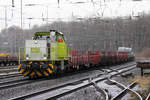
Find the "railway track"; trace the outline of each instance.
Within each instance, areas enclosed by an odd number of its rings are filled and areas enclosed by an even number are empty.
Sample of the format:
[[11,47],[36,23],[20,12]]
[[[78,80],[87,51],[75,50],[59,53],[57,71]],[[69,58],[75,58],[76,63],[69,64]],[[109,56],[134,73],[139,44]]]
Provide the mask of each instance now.
[[[0,74],[0,79],[3,79],[17,77],[22,76],[23,77],[23,75],[22,75],[18,72],[15,73],[11,74],[7,74],[9,73],[6,74],[6,73],[1,75]],[[116,66],[111,66],[113,67],[108,69],[108,70],[112,70],[113,72],[114,68],[113,70],[114,67],[118,67],[119,70],[119,66],[120,67],[124,65],[118,65]],[[134,64],[132,65],[136,64],[132,62],[127,64],[128,65]],[[100,70],[103,71],[105,70]],[[126,67],[128,67],[127,65]],[[117,68],[116,69],[117,71]]]
[[[81,80],[72,81],[68,83],[64,83],[51,88],[45,89],[37,92],[29,93],[25,95],[14,98],[12,98],[13,100],[28,99],[28,100],[33,99],[31,100],[38,99],[56,99],[62,97],[66,95],[74,92],[83,88],[91,86],[97,87],[96,88],[99,92],[102,91],[103,91],[103,93],[106,99],[108,99],[108,95],[107,94],[104,90],[99,88],[95,83],[105,80],[110,76],[108,75],[102,75],[102,73],[101,73],[98,75],[89,77],[81,79]],[[136,68],[135,64],[131,64],[131,65],[124,66],[124,68],[117,68],[113,70],[109,70],[108,73],[110,73],[112,78],[114,76],[115,76],[128,71],[133,69]]]
[[138,83],[134,82],[127,86],[127,87],[121,84],[122,83],[114,82],[118,85],[119,85],[123,88],[125,88],[119,93],[117,93],[119,94],[115,96],[110,100],[122,100],[123,96],[127,94],[127,93],[131,94],[132,93],[136,96],[136,100],[143,100],[142,97],[135,91],[131,89],[137,85],[137,84]]
[[131,94],[132,93],[136,96],[137,100],[143,100],[142,97],[135,91],[131,89],[133,88],[138,84],[135,82],[133,82],[127,86],[124,85],[116,81],[109,78],[107,79],[114,84],[115,84],[123,90],[117,94],[117,95],[110,99],[113,100],[122,100],[122,97],[128,93]]
[[150,100],[150,93],[149,93],[146,99],[144,100]]
[[[125,100],[122,97],[128,93],[133,95],[134,94],[135,97],[136,97],[136,100],[143,100],[143,98],[141,97],[141,95],[139,95],[139,93],[137,93],[135,90],[132,90],[134,87],[137,86],[137,82],[133,82],[129,84],[128,86],[123,85],[123,84],[111,79],[114,75],[111,75],[111,74],[107,78],[108,78],[107,81],[109,81],[107,83],[105,83],[106,81],[101,84],[98,84],[98,82],[97,83],[95,83],[98,88],[104,88],[105,87],[106,90],[107,90],[107,92],[105,91],[105,97],[107,96],[109,98],[109,100]],[[120,90],[117,90],[117,91],[121,91],[119,93],[117,93],[117,95],[113,96],[112,94],[114,94],[114,93],[111,93],[112,92],[111,89],[109,88],[108,90],[108,87],[107,86],[110,86],[112,89],[114,89],[114,87],[111,86],[114,86],[114,85],[117,86]],[[113,70],[119,73],[119,71],[118,70]],[[105,73],[109,73],[106,70]],[[103,83],[103,87],[99,87],[99,86],[102,86]],[[108,85],[105,86],[104,83]],[[122,76],[122,74],[120,74]],[[109,82],[109,84],[108,83]],[[116,89],[116,88],[115,88]],[[104,89],[103,89],[104,90]],[[110,89],[110,90],[109,89]],[[110,92],[111,91],[111,92]],[[114,92],[114,91],[113,92]],[[110,93],[109,93],[110,92]],[[110,94],[111,93],[111,94]],[[112,96],[113,96],[113,97]],[[106,99],[105,99],[106,100]],[[107,100],[108,100],[108,99]]]
[[[28,84],[35,82],[37,82],[43,80],[47,80],[47,79],[33,80],[28,80],[28,79],[23,77],[22,75],[18,73],[19,74],[6,75],[2,77],[0,77],[0,79],[5,79],[6,81],[6,78],[11,78],[7,81],[3,82],[0,82],[0,86],[1,84],[0,89],[5,89],[14,87],[23,85]],[[21,79],[14,80],[10,80],[12,78],[13,78],[15,77],[19,78],[18,77]],[[114,71],[115,70],[109,69],[108,68],[109,72],[107,73],[110,73]],[[132,64],[129,64],[123,68],[127,68],[129,66],[134,65]],[[99,76],[103,74],[104,73],[100,73]],[[119,68],[116,68],[117,71]],[[123,66],[121,65],[122,66],[117,66],[119,67]],[[88,79],[87,77],[86,79]]]
[[13,66],[15,65],[11,66],[0,66],[0,69],[10,69],[17,68],[17,65]]
[[3,89],[8,89],[21,86],[28,84],[29,84],[42,81],[47,80],[49,79],[42,79],[34,80],[30,80],[30,79],[26,77],[27,78],[22,77],[22,78],[15,80],[8,81],[2,82],[0,82],[0,87],[1,91]]
[[95,87],[97,91],[103,94],[104,100],[109,100],[109,95],[105,90],[101,88],[94,82],[93,83],[94,88]]
[[27,79],[19,79],[21,80],[16,80],[3,82],[0,82],[0,87],[1,91],[2,89],[6,89],[18,86],[31,83],[34,81],[30,81]]
[[22,76],[23,78],[23,75],[18,72],[18,73],[13,74],[1,75],[0,74],[0,79],[12,78]]
[[0,67],[0,79],[3,79],[8,78],[21,76],[21,74],[19,74],[17,67],[18,66],[12,66],[14,67],[10,66],[6,66],[4,67]]
[[6,68],[4,69],[0,69],[0,72],[8,72],[12,71],[10,72],[17,71],[19,70],[16,68],[9,68],[11,69]]
[[4,67],[0,67],[0,71],[8,71],[15,70],[19,67],[15,66],[2,66]]

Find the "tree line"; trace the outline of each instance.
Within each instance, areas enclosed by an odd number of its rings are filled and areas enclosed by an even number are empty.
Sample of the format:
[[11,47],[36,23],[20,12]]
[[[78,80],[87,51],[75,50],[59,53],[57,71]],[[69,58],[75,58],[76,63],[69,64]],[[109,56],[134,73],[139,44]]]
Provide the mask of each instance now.
[[144,16],[134,19],[130,17],[126,19],[120,18],[113,19],[107,18],[103,19],[99,18],[95,18],[83,19],[69,22],[57,21],[47,25],[37,26],[39,25],[34,25],[32,29],[21,29],[20,27],[16,26],[12,26],[6,29],[3,29],[0,33],[0,52],[5,52],[9,53],[16,54],[18,53],[18,49],[19,47],[23,47],[25,42],[24,41],[28,39],[32,39],[33,34],[38,31],[48,31],[52,29],[54,29],[63,32],[65,37],[66,37],[66,41],[71,48],[76,48],[84,50],[92,49],[107,50],[117,50],[118,47],[123,46],[128,47],[132,47],[135,52],[139,52],[144,48],[149,48],[150,46],[150,19],[150,15],[144,15]]

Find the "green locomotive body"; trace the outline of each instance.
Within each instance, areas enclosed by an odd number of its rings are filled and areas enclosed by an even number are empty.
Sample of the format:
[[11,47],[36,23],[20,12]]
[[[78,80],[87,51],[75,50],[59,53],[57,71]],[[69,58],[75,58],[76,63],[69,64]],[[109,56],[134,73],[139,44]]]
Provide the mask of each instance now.
[[53,74],[54,73],[61,71],[62,73],[65,69],[65,64],[69,63],[68,62],[69,57],[68,52],[67,46],[65,41],[63,33],[55,31],[56,30],[52,30],[49,32],[36,32],[32,38],[34,39],[30,40],[26,40],[25,43],[25,47],[23,47],[19,48],[19,67],[18,65],[19,72],[23,74],[24,76],[35,77],[49,76]]

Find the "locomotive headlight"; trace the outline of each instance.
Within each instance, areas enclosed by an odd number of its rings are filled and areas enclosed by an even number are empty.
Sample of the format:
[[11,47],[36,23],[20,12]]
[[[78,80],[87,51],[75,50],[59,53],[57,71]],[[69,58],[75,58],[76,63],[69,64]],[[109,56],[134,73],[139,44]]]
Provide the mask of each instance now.
[[30,59],[29,58],[29,55],[27,53],[26,55],[26,60]]
[[43,59],[47,59],[47,57],[45,53],[43,56]]
[[43,57],[43,59],[47,59],[47,57]]
[[29,57],[26,57],[26,60],[29,60]]
[[34,41],[35,44],[39,43],[37,42],[39,41]]

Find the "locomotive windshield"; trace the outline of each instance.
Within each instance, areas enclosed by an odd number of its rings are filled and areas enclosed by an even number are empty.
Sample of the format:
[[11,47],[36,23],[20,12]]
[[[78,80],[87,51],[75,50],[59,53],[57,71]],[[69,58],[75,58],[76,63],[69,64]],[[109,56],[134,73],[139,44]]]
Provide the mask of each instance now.
[[36,32],[34,35],[33,40],[49,40],[53,42],[65,42],[64,38],[63,33],[55,31],[52,31],[48,32]]

